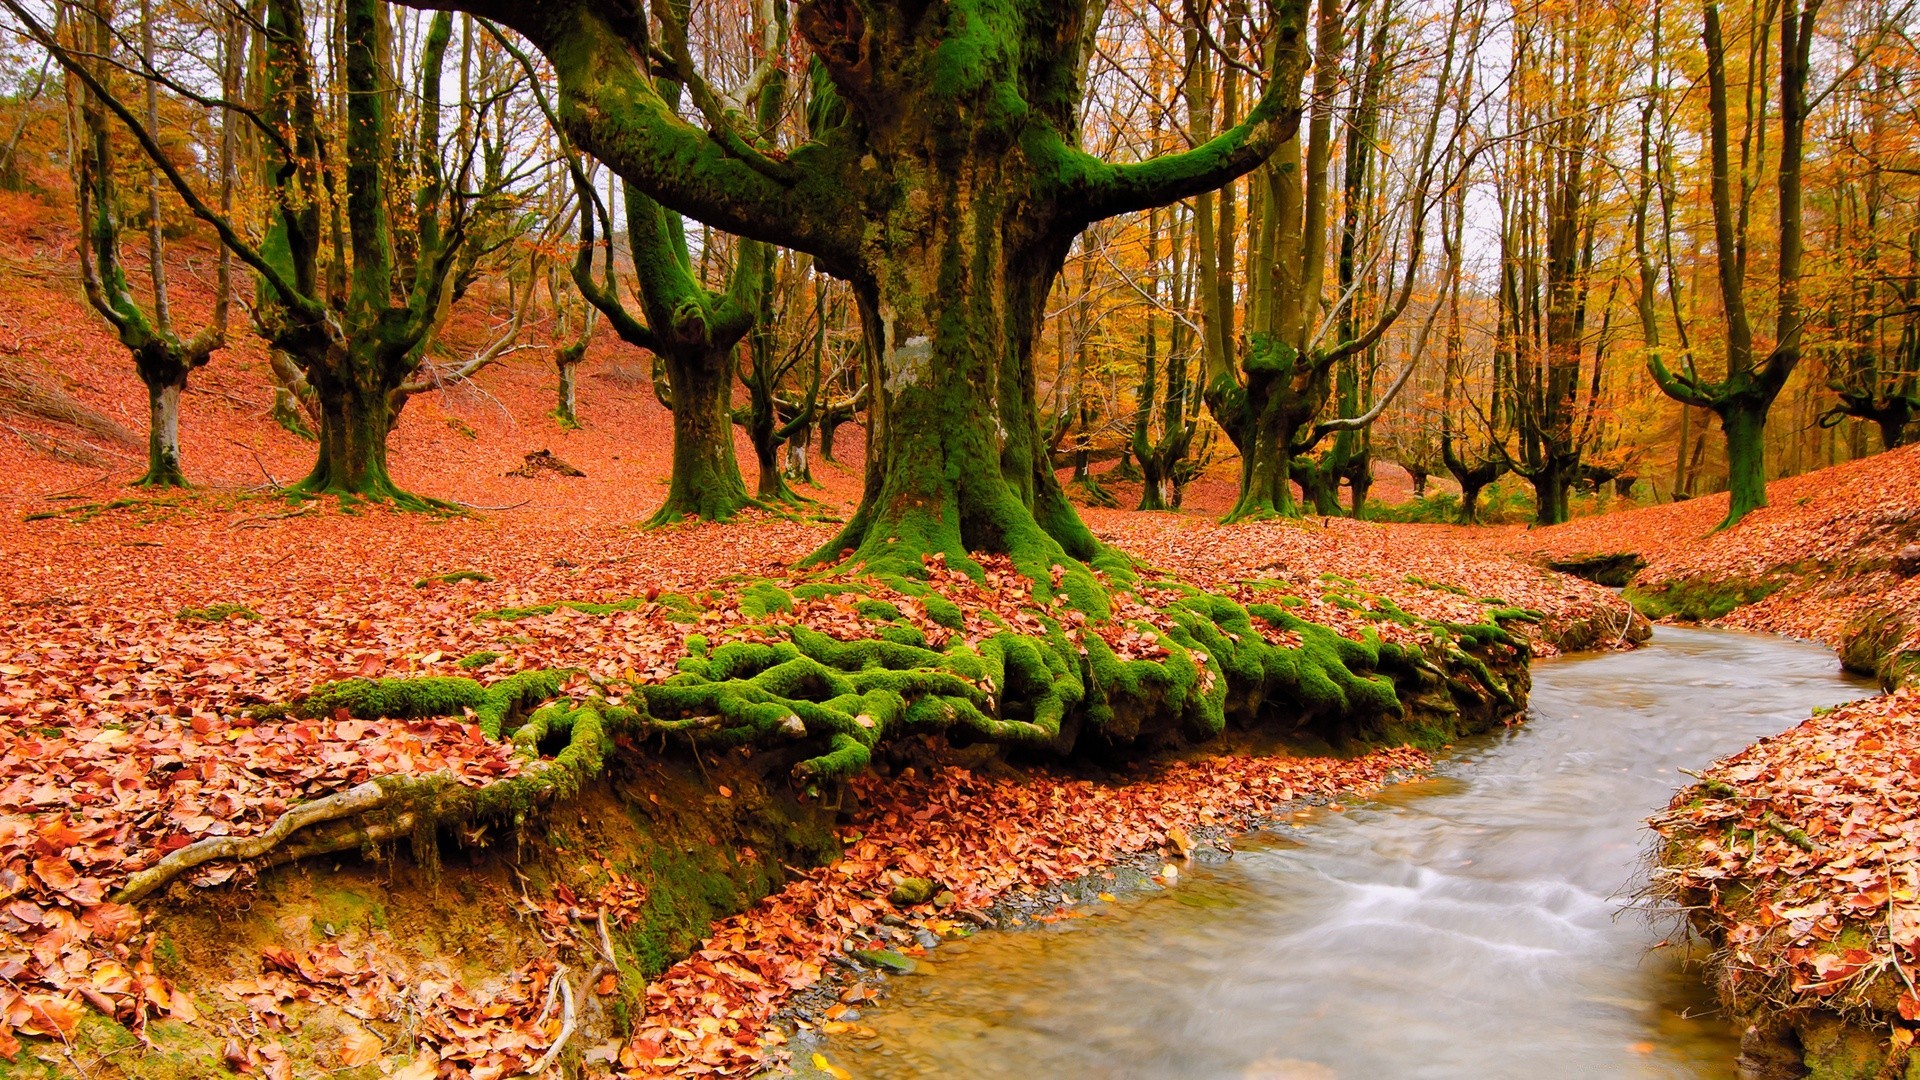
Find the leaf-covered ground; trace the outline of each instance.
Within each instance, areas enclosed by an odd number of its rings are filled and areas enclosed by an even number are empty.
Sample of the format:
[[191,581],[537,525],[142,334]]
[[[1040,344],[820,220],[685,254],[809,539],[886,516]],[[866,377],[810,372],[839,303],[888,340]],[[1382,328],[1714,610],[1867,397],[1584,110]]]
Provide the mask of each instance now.
[[[154,1020],[191,1025],[222,1042],[230,1067],[273,1077],[303,1073],[289,1042],[290,1003],[331,1002],[363,1022],[329,1051],[329,1069],[413,1052],[367,1037],[411,1016],[423,1072],[499,1076],[537,1061],[560,1033],[555,967],[533,962],[475,983],[418,976],[419,955],[314,937],[264,950],[246,978],[218,986],[174,986],[159,974],[143,912],[107,899],[132,873],[206,837],[258,835],[286,808],[378,778],[445,774],[470,787],[513,775],[524,763],[473,724],[454,719],[251,719],[249,711],[342,678],[441,674],[495,681],[521,669],[569,667],[642,682],[672,673],[690,631],[721,639],[746,626],[730,576],[775,577],[828,538],[859,488],[856,469],[815,460],[819,504],[788,516],[752,514],[732,525],[637,529],[665,492],[668,418],[652,397],[643,356],[600,340],[581,383],[582,431],[562,432],[547,416],[552,374],[540,350],[523,351],[471,384],[411,401],[393,441],[395,475],[407,488],[496,510],[444,518],[282,501],[271,489],[305,470],[312,447],[269,421],[265,362],[244,339],[195,378],[182,422],[194,492],[148,498],[121,487],[139,468],[127,448],[99,443],[93,464],[49,456],[43,439],[73,434],[15,417],[0,435],[0,606],[0,1004],[1,1052],[56,1058],[59,1070],[125,1067],[64,1057],[86,1014],[108,1013],[136,1031]],[[848,858],[718,929],[707,948],[654,984],[635,1045],[599,1050],[643,1073],[749,1069],[772,1009],[848,935],[884,939],[884,877],[925,867],[952,898],[913,917],[938,929],[1009,890],[1058,880],[1167,841],[1168,829],[1245,822],[1292,798],[1364,791],[1422,761],[1402,752],[1348,762],[1226,757],[1176,766],[1118,789],[1038,772],[1025,784],[958,773],[867,780]],[[1485,618],[1488,596],[1546,614],[1546,641],[1581,623],[1626,627],[1624,608],[1606,592],[1507,558],[1467,557],[1444,531],[1334,523],[1219,527],[1204,516],[1090,512],[1097,532],[1144,563],[1228,593],[1250,576],[1283,582],[1307,618],[1347,634],[1418,635],[1390,613],[1469,622]],[[86,311],[71,280],[65,227],[4,202],[14,228],[0,229],[0,356],[137,430],[144,402],[125,356]],[[559,957],[592,963],[597,914],[617,920],[650,883],[607,874],[597,895],[537,895]],[[1026,584],[1008,573],[980,585],[954,575],[945,585],[967,609],[1021,618]],[[785,619],[848,638],[873,629],[845,598],[801,603]],[[588,475],[507,475],[533,449],[550,449]],[[1153,641],[1118,626],[1089,626],[1123,657],[1152,654]],[[249,873],[216,861],[191,878],[194,886],[245,890]],[[836,447],[843,461],[861,460],[860,431],[849,425]],[[455,327],[478,341],[485,333],[477,314]]]
[[[1912,446],[1769,484],[1769,505],[1725,531],[1713,531],[1726,512],[1725,494],[1577,520],[1552,529],[1488,529],[1474,541],[1519,554],[1558,557],[1635,551],[1649,563],[1634,582],[1637,590],[1656,592],[1687,583],[1702,583],[1752,598],[1717,620],[1721,625],[1790,635],[1841,647],[1852,622],[1872,608],[1920,613],[1920,576],[1899,572],[1894,565],[1901,550],[1920,542],[1920,446]],[[1920,619],[1916,622],[1908,648],[1920,647]],[[1706,595],[1704,603],[1735,598]]]
[[1720,976],[1729,995],[1748,1009],[1760,1004],[1783,1011],[1810,1006],[1842,1012],[1875,1029],[1892,1028],[1894,1048],[1905,1051],[1920,1024],[1920,993],[1914,989],[1914,971],[1920,964],[1920,793],[1912,784],[1920,763],[1920,699],[1906,691],[1835,708],[1716,764],[1653,822],[1664,843],[1653,894],[1693,913],[1722,949]]
[[[577,667],[609,676],[664,678],[693,630],[718,639],[749,625],[726,575],[775,576],[830,535],[831,525],[762,516],[730,525],[638,531],[616,510],[556,518],[517,511],[453,518],[292,506],[261,496],[213,491],[14,523],[0,534],[9,619],[0,628],[0,841],[7,853],[0,924],[9,1026],[22,1035],[71,1036],[85,1006],[137,1027],[156,1015],[202,1024],[231,1004],[277,1006],[289,994],[349,1000],[380,980],[331,974],[326,952],[262,958],[262,989],[174,988],[154,974],[138,912],[105,899],[132,872],[197,839],[258,834],[289,806],[387,775],[445,774],[479,785],[518,768],[505,746],[460,720],[249,719],[249,710],[345,677],[438,674],[493,680],[529,667]],[[1487,595],[1545,611],[1553,621],[1626,617],[1607,592],[1506,559],[1467,563],[1417,530],[1351,524],[1218,526],[1199,518],[1109,514],[1094,519],[1103,535],[1134,555],[1197,583],[1227,589],[1250,575],[1286,582],[1308,618],[1347,634],[1416,632],[1364,609],[1390,604],[1432,619],[1480,620]],[[1042,777],[1003,804],[1042,801],[1068,809],[1039,817],[1007,809],[977,817],[973,782],[946,776],[872,799],[921,807],[934,823],[899,849],[935,865],[964,908],[1019,883],[1046,882],[1165,839],[1163,819],[1200,820],[1199,811],[1239,822],[1274,801],[1249,778],[1264,774],[1304,795],[1366,790],[1413,759],[1390,757],[1347,763],[1226,758],[1190,767],[1120,795]],[[883,910],[857,896],[886,866],[857,846],[850,862],[734,925],[761,927],[726,965],[704,953],[650,990],[650,1033],[628,1062],[746,1068],[779,991],[810,980],[823,952]],[[494,987],[445,988],[447,1016],[469,995],[514,999],[486,1021],[496,1058],[427,1040],[449,1070],[526,1064],[554,1037],[555,1008],[537,1025],[548,976],[529,969]],[[952,574],[945,587],[971,612],[998,608],[1014,619],[1030,601],[1024,580],[1007,573],[982,585]],[[839,598],[799,603],[789,618],[844,638],[870,636],[862,614]],[[240,1041],[234,1059],[274,1076],[273,1038]],[[1017,836],[1018,860],[984,839],[952,827],[970,821]],[[194,884],[233,887],[231,863],[203,868]],[[1118,650],[1151,647],[1099,626]],[[358,1007],[375,1022],[391,1014],[368,997]],[[686,619],[683,597],[700,597],[697,621]],[[733,949],[725,930],[707,954]]]

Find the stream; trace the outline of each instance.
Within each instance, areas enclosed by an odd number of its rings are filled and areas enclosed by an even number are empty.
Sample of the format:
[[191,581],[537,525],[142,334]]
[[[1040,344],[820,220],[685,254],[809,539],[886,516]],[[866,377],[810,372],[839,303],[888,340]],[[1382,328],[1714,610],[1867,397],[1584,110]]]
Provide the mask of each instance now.
[[1303,1080],[1400,1078],[1733,1077],[1738,1035],[1676,948],[1652,949],[1672,927],[1629,908],[1648,837],[1641,824],[1686,778],[1682,774],[1804,720],[1813,708],[1869,695],[1872,685],[1843,675],[1830,649],[1755,634],[1660,627],[1652,645],[1636,651],[1537,662],[1530,719],[1524,726],[1465,744],[1427,779],[1394,787],[1373,800],[1240,838],[1231,860],[1189,867],[1174,887],[1123,897],[1091,917],[946,943],[930,955],[927,974],[889,980],[887,1000],[857,1017],[879,1037],[831,1036],[818,1048],[856,1077],[1216,1077]]

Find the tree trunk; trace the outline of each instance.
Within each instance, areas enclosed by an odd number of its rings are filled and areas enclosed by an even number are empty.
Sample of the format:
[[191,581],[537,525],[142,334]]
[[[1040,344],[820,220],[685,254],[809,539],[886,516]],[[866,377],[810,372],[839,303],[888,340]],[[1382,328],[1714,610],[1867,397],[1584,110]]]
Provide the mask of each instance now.
[[784,478],[792,483],[814,484],[809,462],[810,433],[803,431],[785,442],[785,462],[783,468]]
[[1293,496],[1290,448],[1294,432],[1294,424],[1283,400],[1284,388],[1272,386],[1256,374],[1247,388],[1241,426],[1242,475],[1238,500],[1226,517],[1227,522],[1275,517],[1298,517],[1300,509]]
[[1479,525],[1478,508],[1481,493],[1486,485],[1469,479],[1461,482],[1462,491],[1460,499],[1459,523],[1469,525]]
[[[1045,298],[1064,260],[1069,240],[1033,230],[1038,224],[1021,203],[1030,186],[1017,156],[948,159],[916,154],[894,162],[922,210],[921,226],[877,259],[866,282],[856,284],[868,349],[870,400],[867,480],[860,507],[845,529],[819,553],[828,557],[850,548],[871,570],[923,574],[922,555],[943,555],[951,565],[965,565],[972,550],[1008,554],[1018,570],[1044,588],[1057,564],[1089,585],[1087,600],[1104,611],[1104,596],[1077,561],[1092,558],[1099,546],[1061,490],[1039,429],[1031,349]],[[936,145],[945,137],[931,132],[928,143]]]
[[576,408],[576,383],[579,358],[567,356],[563,353],[556,361],[558,377],[556,410],[553,414],[563,429],[572,430],[580,428]]
[[186,371],[182,369],[172,378],[142,376],[148,390],[150,403],[150,422],[148,446],[148,464],[146,472],[134,482],[135,486],[158,488],[189,488],[182,470],[178,427],[180,399],[186,384]]
[[1426,498],[1429,475],[1424,469],[1412,469],[1408,471],[1412,479],[1414,498]]
[[1543,526],[1562,524],[1570,519],[1569,494],[1572,479],[1558,454],[1549,447],[1546,452],[1547,459],[1536,474],[1529,478],[1536,493],[1535,525]]
[[1728,515],[1719,528],[1729,527],[1751,511],[1767,505],[1764,434],[1768,403],[1741,398],[1732,399],[1718,409],[1725,435],[1728,455],[1730,505]]
[[1303,458],[1295,458],[1292,470],[1301,487],[1303,500],[1313,507],[1314,513],[1324,517],[1340,516],[1341,512],[1339,500],[1339,475],[1329,467],[1326,462]]
[[755,501],[747,492],[735,454],[731,413],[731,357],[707,352],[692,352],[678,356],[664,357],[674,403],[672,468],[666,502],[647,522],[653,527],[690,517],[721,522]]
[[834,454],[834,445],[837,429],[841,422],[830,414],[822,419],[819,429],[819,452],[821,459],[825,462],[838,464]]
[[351,496],[374,500],[391,500],[406,505],[426,502],[399,490],[392,481],[387,466],[387,437],[396,419],[387,387],[368,387],[353,382],[337,383],[319,376],[320,365],[307,365],[320,409],[319,454],[312,472],[294,488],[301,493]]
[[1358,463],[1358,468],[1350,474],[1351,493],[1350,508],[1350,516],[1359,520],[1362,516],[1372,482],[1371,457],[1368,453],[1362,455]]

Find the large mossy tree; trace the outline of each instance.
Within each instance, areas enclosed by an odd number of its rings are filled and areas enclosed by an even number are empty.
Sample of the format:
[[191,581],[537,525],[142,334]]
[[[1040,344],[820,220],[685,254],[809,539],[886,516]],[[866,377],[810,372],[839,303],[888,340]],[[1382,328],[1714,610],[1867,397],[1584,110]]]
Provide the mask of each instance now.
[[851,550],[869,568],[922,573],[922,556],[938,553],[963,566],[970,550],[1008,553],[1024,573],[1044,584],[1053,565],[1089,558],[1098,548],[1051,471],[1036,417],[1033,343],[1045,300],[1075,237],[1092,221],[1169,203],[1215,187],[1259,165],[1298,125],[1305,1],[1283,0],[1275,14],[1270,78],[1264,95],[1243,120],[1192,149],[1135,163],[1107,163],[1080,149],[1079,113],[1101,5],[1084,1],[962,0],[939,4],[812,0],[798,7],[795,26],[846,110],[846,121],[781,154],[755,145],[696,90],[702,123],[689,122],[660,91],[644,60],[675,58],[632,0],[568,0],[532,5],[493,0],[413,0],[423,6],[459,8],[510,25],[546,54],[558,80],[560,121],[573,141],[660,204],[735,234],[809,253],[820,269],[853,283],[869,347],[870,429],[866,485],[858,512],[821,555]]

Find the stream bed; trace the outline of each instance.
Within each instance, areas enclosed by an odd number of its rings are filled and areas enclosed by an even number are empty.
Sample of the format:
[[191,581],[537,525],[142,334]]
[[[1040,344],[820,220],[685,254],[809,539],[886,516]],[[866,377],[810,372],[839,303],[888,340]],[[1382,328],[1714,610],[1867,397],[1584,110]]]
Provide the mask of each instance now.
[[[1628,909],[1648,837],[1641,824],[1695,768],[1805,719],[1813,708],[1869,695],[1873,686],[1843,674],[1829,649],[1740,632],[1660,628],[1651,646],[1632,652],[1537,662],[1529,722],[1463,746],[1429,778],[1398,786],[1367,802],[1240,838],[1231,860],[1187,867],[1177,885],[1105,905],[1094,915],[1027,931],[984,933],[934,950],[925,974],[889,980],[887,1000],[857,1017],[879,1037],[832,1036],[818,1048],[856,1077],[1226,1077],[1253,1080],[1376,1080],[1382,1078],[1732,1077],[1738,1035],[1676,948],[1653,949],[1673,927]],[[796,1065],[814,1048],[796,1041]]]

